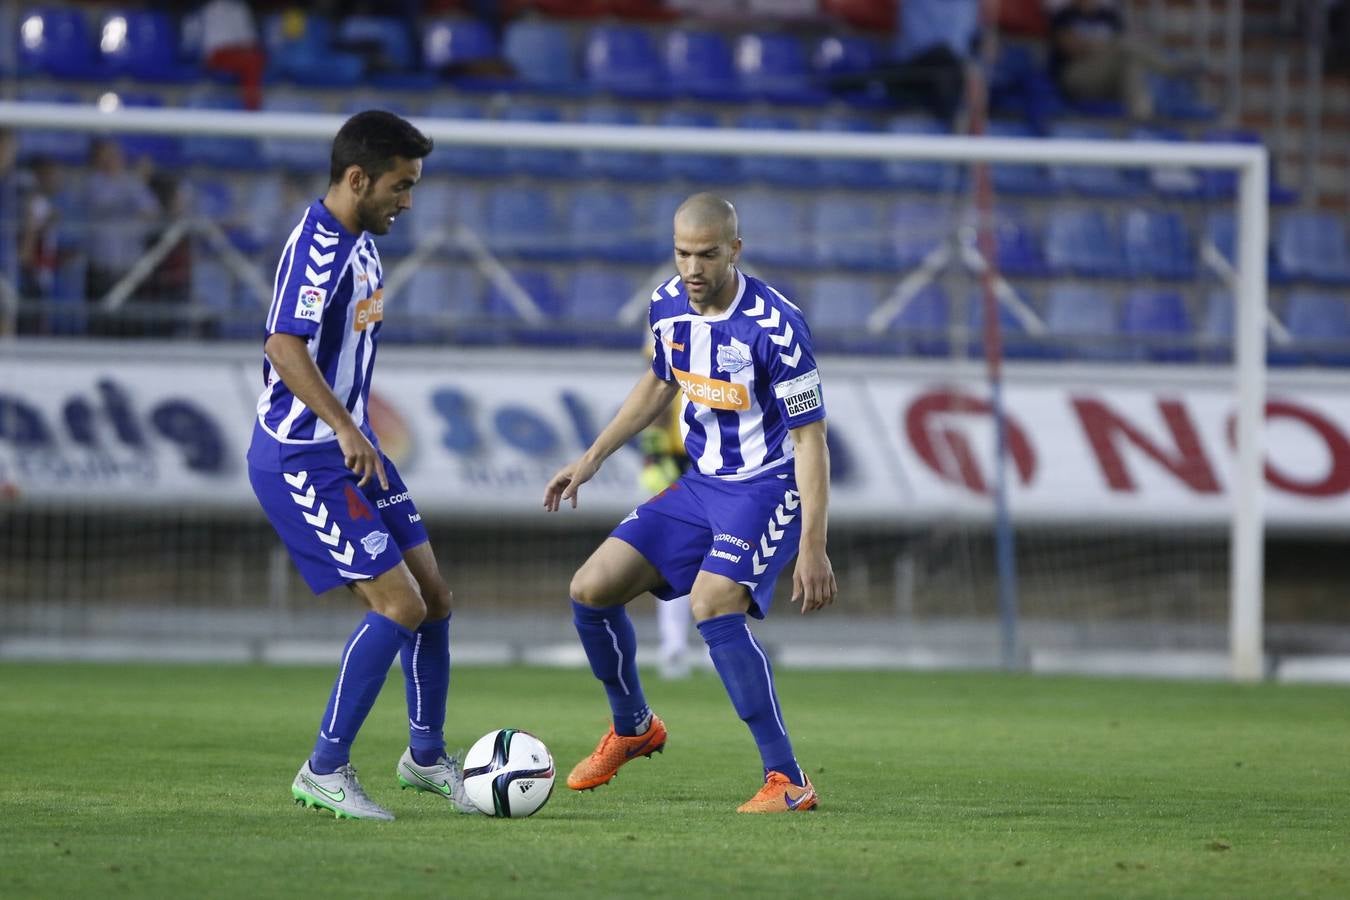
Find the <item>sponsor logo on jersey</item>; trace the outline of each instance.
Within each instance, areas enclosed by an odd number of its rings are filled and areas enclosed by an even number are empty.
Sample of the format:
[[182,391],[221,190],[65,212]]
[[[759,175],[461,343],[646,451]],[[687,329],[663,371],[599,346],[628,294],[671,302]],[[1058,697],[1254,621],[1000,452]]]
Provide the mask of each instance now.
[[752,360],[750,356],[748,346],[734,340],[731,344],[720,346],[717,351],[717,370],[730,374],[734,374],[752,365]]
[[741,384],[713,379],[700,375],[676,369],[672,369],[677,381],[691,402],[718,409],[743,411],[751,408],[751,399],[747,387]]
[[681,352],[685,350],[685,343],[678,343],[668,338],[663,338],[662,341],[666,346],[677,352]]
[[805,391],[785,398],[784,402],[789,418],[796,417],[819,408],[821,404],[819,388],[814,386]]
[[752,549],[750,543],[734,535],[727,533],[720,533],[714,536],[714,543],[719,542],[726,542],[738,547],[743,550],[748,551]]
[[389,537],[387,533],[380,531],[375,531],[368,534],[360,540],[363,547],[373,560],[385,551]]
[[383,288],[376,290],[371,296],[357,303],[353,319],[353,331],[363,331],[372,325],[381,321],[383,317]]
[[316,321],[320,321],[327,294],[325,289],[311,285],[299,285],[297,296],[295,318]]

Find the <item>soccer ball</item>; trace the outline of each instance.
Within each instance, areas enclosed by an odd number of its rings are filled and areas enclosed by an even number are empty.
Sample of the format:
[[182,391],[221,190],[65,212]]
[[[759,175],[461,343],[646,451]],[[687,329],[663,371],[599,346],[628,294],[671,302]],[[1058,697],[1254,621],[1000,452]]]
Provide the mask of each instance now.
[[489,732],[475,742],[464,757],[464,786],[470,801],[484,814],[497,817],[523,818],[531,815],[544,806],[551,793],[555,778],[553,759],[547,747],[534,735],[518,729],[505,728]]

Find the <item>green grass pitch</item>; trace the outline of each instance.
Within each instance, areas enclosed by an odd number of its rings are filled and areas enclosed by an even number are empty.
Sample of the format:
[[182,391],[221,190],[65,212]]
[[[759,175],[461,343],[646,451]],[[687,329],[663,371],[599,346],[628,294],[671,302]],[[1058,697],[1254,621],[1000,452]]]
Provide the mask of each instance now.
[[758,756],[714,676],[704,673],[677,684],[647,676],[647,695],[672,732],[665,754],[632,762],[611,785],[583,795],[567,791],[561,778],[606,726],[604,695],[586,671],[470,668],[454,673],[447,730],[454,748],[497,726],[532,730],[553,749],[560,775],[555,795],[535,818],[511,821],[455,815],[436,798],[399,791],[392,771],[406,738],[401,678],[394,671],[355,748],[354,760],[372,797],[397,813],[394,824],[342,821],[292,805],[288,787],[311,742],[333,672],[326,668],[0,664],[0,897],[569,897],[661,896],[710,897],[1346,897],[1350,892],[1350,692],[1343,688],[1124,681],[967,674],[783,672],[778,683],[785,714],[823,803],[816,813],[748,818],[732,811],[758,787]]

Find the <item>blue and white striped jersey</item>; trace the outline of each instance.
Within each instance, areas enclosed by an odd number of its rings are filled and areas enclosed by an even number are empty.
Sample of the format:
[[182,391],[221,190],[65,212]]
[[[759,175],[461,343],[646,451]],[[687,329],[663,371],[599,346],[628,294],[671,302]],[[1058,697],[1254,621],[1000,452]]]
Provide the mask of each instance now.
[[[267,334],[288,333],[307,339],[308,349],[324,379],[372,443],[377,440],[365,417],[378,336],[383,316],[382,265],[370,234],[352,235],[319,200],[310,205],[286,242],[276,271],[273,298],[266,322]],[[285,460],[307,450],[336,447],[336,434],[291,392],[264,357],[264,387],[257,404],[257,420],[249,460],[260,467],[279,470]]]
[[686,290],[677,275],[653,292],[648,318],[657,348],[651,368],[659,378],[680,383],[683,393],[681,429],[688,457],[702,474],[740,481],[783,466],[794,457],[789,430],[825,418],[822,388],[811,345],[811,336],[801,310],[768,284],[737,271],[737,294],[727,310],[715,316],[702,317],[690,307]]

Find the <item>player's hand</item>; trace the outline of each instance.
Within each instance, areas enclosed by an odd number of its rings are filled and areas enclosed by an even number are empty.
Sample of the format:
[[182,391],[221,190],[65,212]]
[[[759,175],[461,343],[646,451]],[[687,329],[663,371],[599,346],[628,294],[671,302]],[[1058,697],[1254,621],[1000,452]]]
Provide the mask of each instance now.
[[341,431],[337,436],[339,446],[343,453],[344,463],[348,469],[359,476],[358,487],[364,487],[370,480],[372,475],[376,477],[381,488],[385,490],[389,487],[387,477],[380,454],[366,436],[358,428],[352,427]]
[[802,614],[816,610],[832,604],[838,591],[837,584],[829,558],[823,548],[818,550],[803,549],[799,553],[793,576],[793,593],[790,602],[802,604]]
[[580,486],[591,479],[599,469],[599,463],[591,461],[583,457],[564,467],[551,479],[546,488],[543,503],[545,510],[552,512],[559,509],[563,500],[570,501],[572,509],[577,507],[577,494]]

